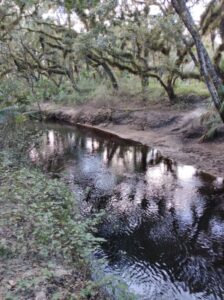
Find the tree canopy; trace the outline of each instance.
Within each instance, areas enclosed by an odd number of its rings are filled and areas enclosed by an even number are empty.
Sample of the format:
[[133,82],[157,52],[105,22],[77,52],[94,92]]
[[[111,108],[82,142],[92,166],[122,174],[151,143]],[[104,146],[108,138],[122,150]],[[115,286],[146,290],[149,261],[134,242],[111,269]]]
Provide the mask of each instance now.
[[[175,89],[176,81],[190,80],[205,81],[216,107],[221,115],[223,110],[224,70],[223,52],[224,48],[224,33],[223,0],[213,1],[207,1],[199,23],[195,24],[190,11],[203,1],[182,1],[166,0],[162,1],[150,0],[145,1],[133,0],[110,1],[66,0],[43,1],[39,0],[2,0],[0,8],[0,80],[0,101],[10,102],[12,97],[18,103],[26,102],[34,98],[43,99],[53,95],[61,87],[73,90],[80,94],[84,94],[91,90],[91,86],[83,87],[81,80],[83,76],[94,81],[106,78],[116,92],[119,88],[119,76],[125,73],[137,76],[141,83],[143,100],[150,87],[149,79],[153,78],[161,85],[171,102],[175,102],[177,98]],[[23,89],[19,92],[16,85],[18,79]],[[39,86],[42,86],[42,94],[39,93]],[[202,63],[206,57],[206,64]]]

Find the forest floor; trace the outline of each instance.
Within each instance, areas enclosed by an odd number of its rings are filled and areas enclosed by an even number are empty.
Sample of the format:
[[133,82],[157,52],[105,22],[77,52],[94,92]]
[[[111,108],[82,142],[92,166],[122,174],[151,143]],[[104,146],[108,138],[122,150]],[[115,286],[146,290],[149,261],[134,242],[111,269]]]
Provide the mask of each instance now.
[[81,105],[69,106],[58,105],[50,103],[45,103],[41,105],[41,109],[48,120],[62,121],[73,125],[78,124],[94,127],[103,131],[112,133],[120,137],[133,140],[157,149],[161,151],[162,155],[170,158],[180,163],[194,166],[198,169],[219,177],[224,177],[224,170],[223,166],[224,160],[224,126],[219,124],[212,139],[202,143],[201,138],[207,131],[206,127],[201,125],[201,117],[206,115],[209,106],[207,100],[197,99],[189,97],[185,103],[171,105],[165,102],[145,105],[142,101],[125,102],[121,103],[118,101],[112,104],[105,105],[105,104],[90,103]]

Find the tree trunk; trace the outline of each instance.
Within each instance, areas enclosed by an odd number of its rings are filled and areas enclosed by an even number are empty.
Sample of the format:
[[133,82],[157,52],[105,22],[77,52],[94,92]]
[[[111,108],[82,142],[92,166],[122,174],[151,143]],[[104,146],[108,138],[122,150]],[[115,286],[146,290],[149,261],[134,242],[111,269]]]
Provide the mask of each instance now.
[[142,76],[141,79],[142,90],[143,100],[146,101],[147,99],[147,94],[149,83],[149,78],[146,76]]
[[224,101],[224,97],[218,93],[222,90],[222,82],[217,73],[212,63],[205,47],[202,41],[199,33],[195,24],[188,8],[185,0],[171,0],[173,6],[176,12],[185,25],[194,40],[197,51],[201,72],[205,80],[207,86],[210,93],[215,106],[218,111],[223,122],[224,122],[224,105],[223,107]]
[[175,95],[174,89],[172,85],[167,85],[165,89],[167,94],[169,98],[169,101],[172,103],[176,102],[177,98],[176,93]]
[[102,65],[102,66],[110,79],[113,87],[116,90],[120,89],[119,88],[116,78],[111,69],[107,63],[103,62]]
[[177,97],[174,90],[175,79],[174,79],[172,74],[168,77],[167,82],[167,84],[164,84],[164,87],[169,98],[169,101],[172,103],[176,102],[177,98]]

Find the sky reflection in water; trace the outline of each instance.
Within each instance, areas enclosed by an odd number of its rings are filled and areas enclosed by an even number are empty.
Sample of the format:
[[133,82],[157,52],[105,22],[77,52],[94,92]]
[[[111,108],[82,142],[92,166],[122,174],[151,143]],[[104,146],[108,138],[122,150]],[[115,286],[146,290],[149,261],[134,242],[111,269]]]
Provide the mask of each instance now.
[[[196,171],[195,167],[179,165],[167,158],[162,157],[158,151],[130,142],[124,141],[108,136],[65,126],[48,125],[48,130],[43,133],[38,147],[32,146],[29,153],[30,159],[34,162],[43,166],[47,171],[55,173],[63,173],[70,183],[80,201],[80,206],[83,212],[87,214],[103,208],[108,212],[99,230],[99,235],[108,239],[97,256],[106,258],[107,263],[105,271],[122,277],[128,284],[131,290],[138,294],[138,299],[223,299],[224,291],[223,259],[224,255],[224,184],[222,178],[216,178],[204,173]],[[88,193],[85,191],[88,185]]]

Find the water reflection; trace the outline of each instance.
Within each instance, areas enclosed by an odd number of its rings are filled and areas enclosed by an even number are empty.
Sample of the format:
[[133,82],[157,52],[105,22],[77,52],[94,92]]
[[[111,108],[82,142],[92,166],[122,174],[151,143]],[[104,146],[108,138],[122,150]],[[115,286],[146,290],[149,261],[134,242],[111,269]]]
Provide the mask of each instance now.
[[194,167],[178,165],[171,160],[163,157],[158,151],[130,142],[118,140],[109,136],[97,135],[92,132],[49,125],[47,131],[43,134],[39,148],[32,145],[29,154],[32,161],[43,166],[47,171],[64,173],[77,195],[80,190],[82,195],[80,205],[83,212],[88,213],[104,208],[108,212],[99,229],[99,235],[108,239],[98,255],[107,259],[107,265],[105,271],[122,277],[137,295],[139,299],[223,299],[224,239],[224,186],[223,179],[213,177],[205,173],[199,172]]

